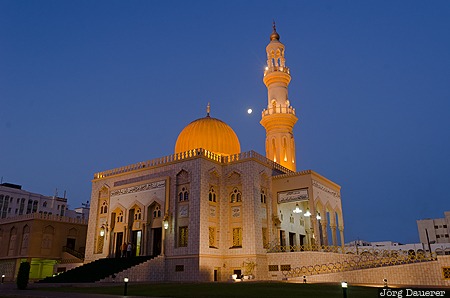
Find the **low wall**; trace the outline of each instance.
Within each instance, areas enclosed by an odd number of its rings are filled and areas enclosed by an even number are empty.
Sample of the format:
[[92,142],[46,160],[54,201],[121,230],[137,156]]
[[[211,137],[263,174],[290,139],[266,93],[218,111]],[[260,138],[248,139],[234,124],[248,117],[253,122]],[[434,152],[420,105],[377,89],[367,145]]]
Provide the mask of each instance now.
[[[360,269],[331,273],[307,275],[307,282],[328,282],[339,283],[342,281],[346,281],[351,284],[362,284],[383,285],[383,279],[387,279],[389,285],[416,286],[443,286],[450,287],[450,278],[444,278],[443,269],[450,266],[450,256],[438,256],[436,261],[430,261],[400,265],[388,266],[366,269]],[[291,268],[313,265],[312,266],[347,260],[351,260],[352,255],[343,255],[327,253],[300,252],[298,257],[293,253],[288,253],[274,254],[275,256],[269,255],[269,264],[291,264]],[[271,271],[269,274],[269,279],[282,279],[286,276],[280,271]],[[303,277],[288,278],[289,281],[303,281]]]

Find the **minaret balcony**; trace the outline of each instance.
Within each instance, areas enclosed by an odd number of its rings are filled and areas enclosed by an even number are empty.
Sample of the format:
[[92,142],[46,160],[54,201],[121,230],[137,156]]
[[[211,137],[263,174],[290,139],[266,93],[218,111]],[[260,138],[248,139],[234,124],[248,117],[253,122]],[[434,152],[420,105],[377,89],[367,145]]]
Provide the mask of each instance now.
[[286,107],[278,106],[279,107],[274,107],[262,110],[262,116],[266,116],[274,114],[290,114],[295,115],[295,108],[291,107],[293,106]]
[[264,75],[265,77],[268,73],[277,72],[283,72],[287,74],[290,74],[290,71],[288,67],[284,66],[268,66],[265,68]]

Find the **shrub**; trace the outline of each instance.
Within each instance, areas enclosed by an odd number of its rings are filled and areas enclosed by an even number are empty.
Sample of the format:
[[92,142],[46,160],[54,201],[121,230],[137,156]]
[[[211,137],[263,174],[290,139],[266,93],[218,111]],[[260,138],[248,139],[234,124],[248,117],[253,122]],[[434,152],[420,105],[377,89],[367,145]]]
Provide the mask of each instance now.
[[23,290],[27,288],[28,283],[29,279],[30,267],[30,263],[28,262],[22,262],[20,265],[17,278],[17,285],[18,289]]

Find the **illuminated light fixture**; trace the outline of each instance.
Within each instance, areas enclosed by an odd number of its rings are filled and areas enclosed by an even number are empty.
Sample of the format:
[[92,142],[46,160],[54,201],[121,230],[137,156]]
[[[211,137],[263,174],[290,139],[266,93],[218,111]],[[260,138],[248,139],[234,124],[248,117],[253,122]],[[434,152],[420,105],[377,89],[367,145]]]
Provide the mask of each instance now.
[[100,230],[100,235],[102,238],[105,234],[105,229],[103,225]]
[[343,281],[342,283],[341,281],[341,285],[343,292],[343,298],[347,298],[347,289],[348,285],[347,282]]
[[321,217],[319,211],[316,216],[317,221],[318,220],[321,220]]
[[291,212],[298,214],[298,213],[302,213],[302,211],[299,207],[298,203],[297,203],[294,210]]
[[127,287],[129,280],[129,279],[130,278],[126,277],[122,280],[124,280],[124,296],[127,296]]
[[266,65],[265,70],[267,71],[269,69]]
[[309,210],[309,209],[308,207],[304,215],[304,216],[308,217],[312,215],[311,214]]
[[163,220],[163,225],[165,230],[167,230],[169,227],[168,215],[166,215]]

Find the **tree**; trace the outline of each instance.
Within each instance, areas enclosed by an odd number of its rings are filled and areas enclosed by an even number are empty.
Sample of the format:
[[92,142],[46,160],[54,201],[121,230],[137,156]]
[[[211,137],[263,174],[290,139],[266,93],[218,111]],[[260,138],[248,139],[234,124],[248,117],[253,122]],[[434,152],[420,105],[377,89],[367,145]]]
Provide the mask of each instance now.
[[16,281],[18,289],[23,290],[25,290],[27,287],[29,279],[30,267],[30,263],[28,262],[22,262],[20,265],[17,278],[17,281]]

